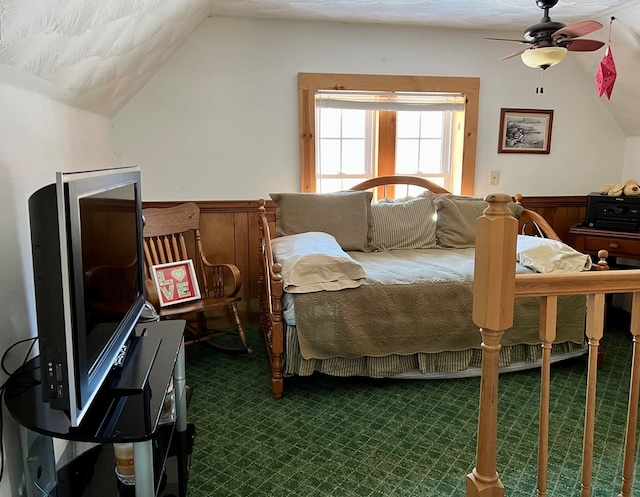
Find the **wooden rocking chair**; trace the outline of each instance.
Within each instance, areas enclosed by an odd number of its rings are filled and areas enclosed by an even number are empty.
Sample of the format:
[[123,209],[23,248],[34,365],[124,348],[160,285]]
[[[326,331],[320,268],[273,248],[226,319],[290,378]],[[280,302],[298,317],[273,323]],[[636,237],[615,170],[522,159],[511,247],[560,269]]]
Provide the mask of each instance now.
[[[252,352],[252,348],[248,345],[243,327],[238,314],[237,304],[240,300],[241,277],[240,270],[233,264],[213,264],[208,261],[203,250],[200,232],[200,209],[193,201],[175,207],[143,209],[144,227],[144,250],[147,269],[154,265],[183,261],[192,259],[201,296],[199,299],[162,307],[156,287],[149,274],[147,274],[147,298],[155,307],[161,319],[182,318],[187,320],[185,345],[203,341],[216,348],[229,352]],[[226,308],[236,327],[236,331],[230,331],[210,329],[207,324],[207,310]],[[242,343],[235,347],[229,340],[229,335],[237,335]]]

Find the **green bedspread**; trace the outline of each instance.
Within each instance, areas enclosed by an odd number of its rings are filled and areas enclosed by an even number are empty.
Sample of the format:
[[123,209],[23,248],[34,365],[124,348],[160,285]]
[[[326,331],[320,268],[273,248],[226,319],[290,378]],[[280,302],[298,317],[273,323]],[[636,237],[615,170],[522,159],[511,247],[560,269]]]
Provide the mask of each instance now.
[[[322,359],[337,357],[385,356],[391,354],[405,355],[423,352],[432,353],[480,348],[481,336],[477,326],[472,321],[472,289],[474,248],[466,249],[436,249],[402,250],[370,253],[350,252],[348,253],[365,268],[367,279],[359,288],[329,292],[325,291],[293,295],[295,319],[302,357]],[[515,305],[514,326],[506,331],[502,340],[503,345],[538,344],[539,302],[538,298],[518,298]],[[558,307],[558,342],[584,343],[585,297],[560,297]],[[517,264],[517,273],[533,272]]]

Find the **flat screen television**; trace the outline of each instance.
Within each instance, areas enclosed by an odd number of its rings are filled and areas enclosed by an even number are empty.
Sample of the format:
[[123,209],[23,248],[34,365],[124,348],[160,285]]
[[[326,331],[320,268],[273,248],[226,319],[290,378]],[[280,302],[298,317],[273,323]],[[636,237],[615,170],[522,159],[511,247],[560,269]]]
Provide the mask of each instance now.
[[29,209],[43,398],[52,408],[66,411],[72,427],[79,425],[132,335],[145,303],[144,269],[140,172],[138,166],[56,174],[56,182],[39,189],[29,198]]

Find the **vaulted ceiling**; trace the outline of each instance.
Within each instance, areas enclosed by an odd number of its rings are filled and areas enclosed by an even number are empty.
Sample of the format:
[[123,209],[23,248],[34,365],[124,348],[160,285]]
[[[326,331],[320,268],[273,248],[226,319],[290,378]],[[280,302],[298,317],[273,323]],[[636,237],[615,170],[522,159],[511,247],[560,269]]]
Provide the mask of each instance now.
[[[385,23],[486,30],[500,32],[519,32],[540,20],[542,13],[533,0],[388,0],[384,1],[358,0],[0,0],[0,80],[43,92],[74,105],[111,117],[148,81],[208,15],[240,17],[276,18],[367,23]],[[566,24],[589,19],[599,20],[607,27],[587,37],[607,42],[609,17],[616,16],[611,38],[619,74],[612,100],[604,102],[626,135],[640,136],[640,64],[640,0],[588,0],[570,1],[560,0],[551,12],[552,20]],[[573,60],[586,78],[594,79],[594,69],[604,54],[601,50],[594,53],[584,53]],[[505,55],[521,47],[505,44]]]
[[40,91],[77,106],[108,116],[113,116],[158,70],[209,13],[208,0],[0,0],[0,79]]

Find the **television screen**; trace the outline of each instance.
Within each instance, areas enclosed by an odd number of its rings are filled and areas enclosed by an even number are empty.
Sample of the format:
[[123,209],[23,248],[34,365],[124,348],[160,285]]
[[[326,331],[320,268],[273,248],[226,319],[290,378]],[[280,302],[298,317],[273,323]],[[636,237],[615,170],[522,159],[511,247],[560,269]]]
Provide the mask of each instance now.
[[139,295],[140,291],[138,264],[136,195],[134,183],[78,197],[79,231],[74,225],[71,230],[80,232],[80,250],[81,258],[78,262],[78,286],[83,288],[83,300],[76,299],[77,308],[76,314],[85,321],[78,326],[84,333],[77,338],[85,343],[78,348],[86,351],[84,358],[90,377],[96,369],[104,349],[116,335],[116,330]]

